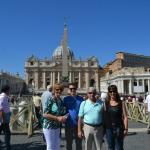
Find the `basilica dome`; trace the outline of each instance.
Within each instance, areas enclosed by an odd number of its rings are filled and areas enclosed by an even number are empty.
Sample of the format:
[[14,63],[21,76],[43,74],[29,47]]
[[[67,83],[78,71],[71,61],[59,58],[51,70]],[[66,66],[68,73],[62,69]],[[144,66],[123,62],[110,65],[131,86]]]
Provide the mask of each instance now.
[[[52,57],[54,59],[62,59],[63,49],[62,45],[60,46],[58,46],[54,51]],[[72,50],[68,47],[67,49],[68,51],[68,59],[70,60],[74,59],[74,54]]]

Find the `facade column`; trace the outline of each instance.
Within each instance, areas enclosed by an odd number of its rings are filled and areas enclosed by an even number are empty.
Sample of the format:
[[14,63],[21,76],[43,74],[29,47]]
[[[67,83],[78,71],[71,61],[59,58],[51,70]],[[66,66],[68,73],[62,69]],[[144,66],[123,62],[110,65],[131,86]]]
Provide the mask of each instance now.
[[39,89],[39,84],[38,83],[39,75],[37,70],[35,73],[35,75],[34,88],[34,89],[38,90],[36,89]]
[[53,72],[51,72],[50,75],[51,76],[50,79],[50,85],[53,85]]
[[43,75],[43,89],[46,89],[46,72],[44,70]]
[[100,90],[99,83],[99,76],[98,71],[96,71],[95,76],[96,82],[95,80],[96,84],[96,89],[99,93]]
[[58,78],[57,76],[58,80],[58,83],[60,83],[60,72],[58,72]]
[[55,72],[53,72],[53,86],[55,83]]
[[145,83],[143,78],[142,80],[142,89],[144,93],[145,91]]
[[118,89],[118,92],[121,93],[121,79],[119,79],[118,82],[118,87],[117,85]]
[[150,95],[150,79],[148,79],[148,92]]
[[78,82],[78,88],[81,88],[81,72],[79,70],[79,75],[78,80],[79,84]]
[[122,92],[124,95],[124,80],[122,80]]
[[139,87],[139,79],[137,79],[137,87]]
[[[26,72],[25,79],[26,84],[29,85],[29,74],[30,73]],[[0,86],[4,84],[2,83],[1,84]],[[2,81],[3,81],[2,79],[1,83]]]
[[118,88],[118,92],[122,94],[124,94],[124,82],[123,84],[124,80],[122,79],[120,79],[118,85],[119,85]]
[[129,94],[133,94],[133,80],[131,78],[129,81]]
[[72,72],[69,72],[69,81],[71,84],[72,80]]
[[75,82],[74,73],[73,71],[72,74],[72,82]]
[[85,75],[86,87],[87,90],[89,87],[89,72],[86,72]]

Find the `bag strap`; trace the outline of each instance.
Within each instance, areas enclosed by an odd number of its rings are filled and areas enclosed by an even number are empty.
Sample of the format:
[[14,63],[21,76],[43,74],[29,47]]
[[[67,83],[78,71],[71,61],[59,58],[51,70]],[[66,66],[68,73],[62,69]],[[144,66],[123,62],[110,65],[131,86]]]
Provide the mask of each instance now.
[[103,105],[104,111],[106,111],[106,102],[104,100]]
[[[83,116],[89,112],[94,108],[94,104],[91,108],[90,106],[90,109],[85,112],[84,112]],[[86,100],[83,107],[83,112],[85,107],[86,102]]]

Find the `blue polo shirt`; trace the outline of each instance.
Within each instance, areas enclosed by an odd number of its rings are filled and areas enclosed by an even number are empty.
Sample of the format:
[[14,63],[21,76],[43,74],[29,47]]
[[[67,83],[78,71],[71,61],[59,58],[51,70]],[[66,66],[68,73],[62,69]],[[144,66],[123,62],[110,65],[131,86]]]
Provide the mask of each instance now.
[[81,102],[84,101],[83,97],[76,95],[78,96],[72,97],[74,96],[68,96],[64,97],[64,106],[65,106],[68,113],[69,113],[69,117],[68,117],[66,122],[66,126],[72,127],[76,127],[77,125],[78,119],[78,115]]
[[79,112],[78,116],[81,117],[85,118],[84,119],[84,122],[88,124],[97,125],[102,123],[103,106],[103,102],[101,100],[97,100],[96,103],[92,103],[91,100],[87,99],[87,100],[81,103]]

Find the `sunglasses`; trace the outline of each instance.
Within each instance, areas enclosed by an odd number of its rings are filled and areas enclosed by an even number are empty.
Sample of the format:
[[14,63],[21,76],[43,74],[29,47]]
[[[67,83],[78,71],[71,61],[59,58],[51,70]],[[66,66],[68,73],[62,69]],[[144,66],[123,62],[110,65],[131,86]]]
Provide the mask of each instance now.
[[88,94],[96,94],[93,92],[88,92]]
[[115,91],[109,91],[109,93],[118,93]]
[[71,90],[76,90],[76,88],[68,88]]

